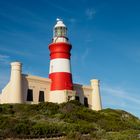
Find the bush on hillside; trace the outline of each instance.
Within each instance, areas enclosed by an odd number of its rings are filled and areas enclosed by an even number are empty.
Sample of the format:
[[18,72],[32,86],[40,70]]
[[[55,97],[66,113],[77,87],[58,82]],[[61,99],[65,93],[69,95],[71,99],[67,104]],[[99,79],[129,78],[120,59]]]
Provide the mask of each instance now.
[[[28,136],[33,137],[38,137],[42,136],[43,137],[48,136],[46,137],[61,135],[65,135],[73,137],[79,137],[83,134],[92,134],[92,136],[98,139],[101,138],[108,139],[112,139],[116,136],[120,136],[121,132],[124,136],[124,138],[127,138],[128,134],[127,130],[138,131],[140,135],[140,120],[132,115],[124,111],[118,110],[109,109],[105,109],[100,111],[94,111],[83,106],[77,101],[69,101],[71,102],[61,104],[47,103],[42,103],[34,105],[24,104],[8,104],[0,105],[0,136],[5,137],[20,137],[20,138]],[[136,136],[137,134],[135,133],[130,136]],[[124,131],[127,133],[122,133]]]

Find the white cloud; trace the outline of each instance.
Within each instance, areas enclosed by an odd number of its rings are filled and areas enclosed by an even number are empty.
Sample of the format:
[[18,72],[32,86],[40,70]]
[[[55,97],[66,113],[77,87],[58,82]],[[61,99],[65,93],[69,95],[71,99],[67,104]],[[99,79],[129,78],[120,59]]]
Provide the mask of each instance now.
[[[83,68],[84,67],[85,69],[85,63],[87,62],[90,51],[90,48],[86,47],[88,48],[86,48],[82,51],[80,55],[76,55],[78,54],[72,56],[73,68],[75,64],[76,68],[77,66],[77,62],[79,61],[80,62],[80,66]],[[79,60],[79,58],[80,58],[80,59]],[[76,70],[76,69],[75,68],[75,70]]]
[[125,110],[132,113],[132,114],[136,114],[135,115],[140,117],[140,112],[139,114],[140,108],[139,110],[140,102],[140,97],[132,88],[131,91],[123,87],[114,86],[110,85],[111,86],[103,85],[101,87],[101,92],[103,107],[106,108],[115,108]]
[[0,55],[0,92],[4,86],[5,86],[9,79],[9,69],[8,71],[10,60],[10,56],[5,55],[1,54]]
[[43,0],[46,2],[46,3],[55,8],[61,11],[69,14],[73,13],[73,11],[68,9],[68,8],[63,6],[56,2]]
[[132,95],[132,92],[130,92],[125,89],[117,87],[105,86],[102,88],[102,91],[109,95],[113,96],[115,98],[113,99],[119,98],[124,100],[125,101],[126,100],[132,103],[132,102],[136,104],[140,105],[140,97],[135,97],[135,96],[134,92]]
[[[9,2],[8,4],[7,2],[7,5],[9,9],[9,10],[13,10],[13,9],[10,8],[13,7],[14,7],[14,10],[16,12],[21,13],[19,14],[22,16],[14,15],[7,13],[7,10],[2,10],[2,12],[0,12],[0,15],[16,23],[27,25],[26,24],[28,25],[31,24],[32,28],[34,24],[39,25],[41,26],[39,27],[47,27],[45,23],[44,24],[44,19],[36,13],[33,12],[26,8],[20,7],[22,6],[16,5],[14,4]],[[5,25],[7,28],[9,27]],[[30,19],[30,23],[29,21]]]
[[89,54],[89,49],[88,46],[82,55],[82,61],[84,62],[88,59],[86,59]]
[[[21,56],[25,56],[23,57],[27,56],[34,57],[34,56],[38,56],[38,54],[34,54],[26,51],[26,52],[22,50],[17,50],[12,48],[10,49],[3,46],[0,48],[0,51],[4,51],[4,52],[16,55]],[[10,56],[5,56],[5,60],[7,58],[8,61],[8,57],[10,58],[9,59],[11,58],[9,57]],[[4,60],[4,55],[3,58]]]
[[0,93],[1,91],[5,86],[8,82],[10,77],[10,68],[9,63],[7,59],[9,59],[9,57],[5,55],[1,55],[0,53]]
[[5,87],[9,80],[10,76],[8,72],[1,71],[3,72],[0,74],[0,92],[1,94],[2,89]]
[[89,7],[86,11],[86,13],[85,13],[88,19],[91,19],[89,20],[93,19],[96,13],[95,9],[89,9]]
[[69,21],[72,25],[73,24],[76,22],[76,19],[74,18],[70,18]]
[[9,64],[10,60],[10,56],[0,54],[0,64]]

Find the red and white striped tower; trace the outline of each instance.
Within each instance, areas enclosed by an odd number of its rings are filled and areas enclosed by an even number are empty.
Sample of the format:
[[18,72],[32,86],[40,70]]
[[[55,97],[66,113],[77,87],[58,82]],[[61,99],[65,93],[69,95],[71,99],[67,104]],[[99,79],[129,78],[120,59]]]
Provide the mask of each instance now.
[[55,26],[54,25],[53,38],[52,42],[49,46],[50,54],[50,66],[49,77],[51,80],[51,85],[50,90],[49,101],[52,102],[59,103],[66,102],[70,99],[68,98],[74,98],[75,95],[74,94],[73,87],[71,70],[70,57],[71,56],[70,52],[72,47],[70,43],[68,42],[67,33],[67,28],[61,19],[57,19],[57,22]]

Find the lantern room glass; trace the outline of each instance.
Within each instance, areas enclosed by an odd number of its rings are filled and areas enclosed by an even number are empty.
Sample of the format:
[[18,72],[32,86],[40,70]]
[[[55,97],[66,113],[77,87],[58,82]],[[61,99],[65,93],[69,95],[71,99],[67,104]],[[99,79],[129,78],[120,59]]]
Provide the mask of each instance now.
[[56,27],[54,30],[54,37],[67,37],[67,31],[66,27]]

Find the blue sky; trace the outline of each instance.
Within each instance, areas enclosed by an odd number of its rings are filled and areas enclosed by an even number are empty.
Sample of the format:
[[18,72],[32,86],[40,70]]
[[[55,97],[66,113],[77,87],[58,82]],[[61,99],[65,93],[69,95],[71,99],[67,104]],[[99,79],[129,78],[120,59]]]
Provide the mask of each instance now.
[[72,72],[74,81],[83,84],[90,84],[90,79],[96,78],[101,80],[101,91],[103,106],[103,108],[113,108],[122,109],[132,113],[139,117],[140,117],[140,7],[139,9],[140,1],[138,0],[77,0],[79,1],[71,0],[68,1],[64,0],[19,0],[1,0],[0,3],[0,91],[5,86],[9,79],[10,73],[10,62],[20,60],[23,64],[23,73],[41,76],[48,77],[49,65],[49,54],[48,45],[51,41],[52,37],[52,28],[56,22],[56,18],[58,17],[63,19],[68,28],[69,39],[73,46],[71,64],[72,62]]

